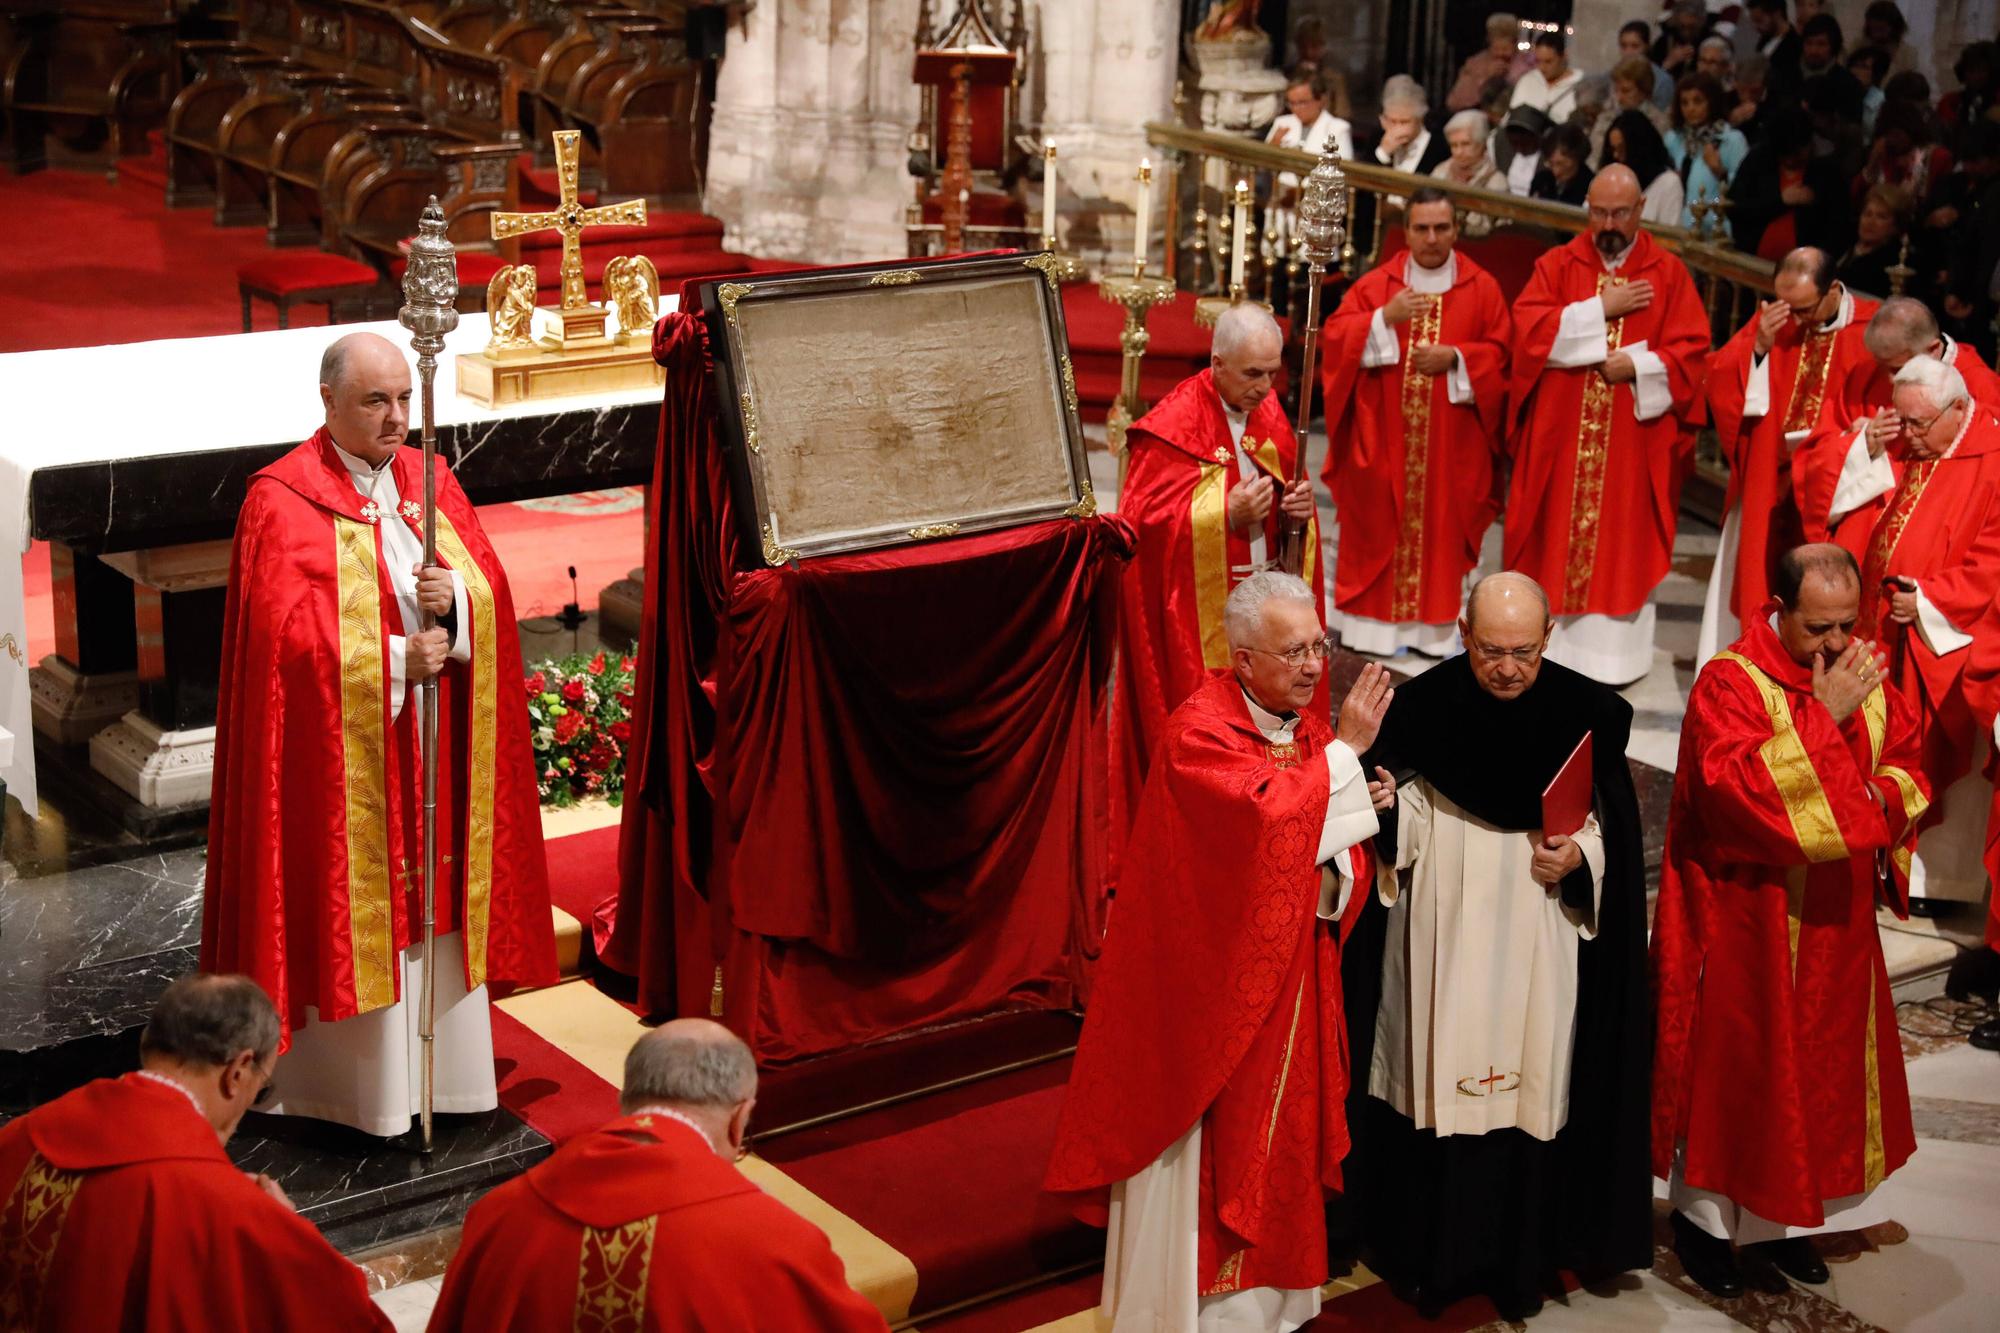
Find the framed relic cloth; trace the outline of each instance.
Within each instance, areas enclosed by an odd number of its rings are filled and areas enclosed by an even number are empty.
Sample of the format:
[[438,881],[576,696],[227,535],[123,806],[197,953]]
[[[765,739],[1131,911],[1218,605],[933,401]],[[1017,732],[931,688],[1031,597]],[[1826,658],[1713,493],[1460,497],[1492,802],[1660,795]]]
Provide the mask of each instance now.
[[1059,291],[1043,255],[1007,255],[702,284],[699,295],[715,347],[721,437],[752,546],[769,564],[1094,513]]

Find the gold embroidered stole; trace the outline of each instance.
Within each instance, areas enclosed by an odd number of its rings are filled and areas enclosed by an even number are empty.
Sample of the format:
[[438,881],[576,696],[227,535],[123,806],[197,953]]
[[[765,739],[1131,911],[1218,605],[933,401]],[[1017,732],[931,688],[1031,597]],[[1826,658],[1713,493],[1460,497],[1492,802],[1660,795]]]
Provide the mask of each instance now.
[[460,634],[471,634],[472,679],[467,742],[467,759],[464,939],[470,986],[476,988],[486,981],[494,850],[499,656],[496,602],[492,587],[441,507],[436,513],[437,552],[464,583],[472,626],[458,626]]
[[37,1153],[32,1152],[0,1215],[0,1330],[27,1330],[39,1327],[46,1286],[69,1210],[82,1183],[82,1173],[60,1171]]
[[1395,541],[1392,570],[1392,621],[1412,622],[1420,619],[1431,414],[1435,377],[1414,370],[1409,353],[1440,341],[1443,296],[1437,294],[1420,296],[1420,309],[1410,322],[1409,346],[1403,359],[1404,372],[1401,388],[1401,411],[1404,430],[1404,494],[1401,518]]
[[1838,334],[1831,332],[1815,332],[1802,340],[1800,359],[1782,429],[1785,434],[1810,429],[1818,419],[1831,364],[1831,352]]
[[1927,459],[1908,464],[1886,511],[1872,532],[1863,566],[1862,589],[1862,611],[1855,633],[1861,637],[1874,640],[1880,633],[1880,589],[1900,540],[1936,469],[1938,459]]
[[[1191,542],[1196,614],[1204,667],[1213,670],[1229,666],[1229,650],[1223,624],[1223,607],[1234,584],[1230,565],[1226,508],[1230,471],[1237,466],[1233,449],[1217,445],[1214,463],[1200,463],[1190,505]],[[1285,473],[1273,438],[1260,443],[1246,434],[1240,447],[1278,480],[1280,500]],[[1319,558],[1317,520],[1310,521],[1300,577],[1316,589]]]
[[[1572,614],[1581,612],[1587,600],[1595,563],[1616,387],[1595,370],[1586,372],[1577,443],[1570,516],[1567,570],[1561,611]],[[1606,339],[1607,356],[1619,349],[1623,335],[1624,317],[1607,322]],[[1596,289],[1599,296],[1607,286],[1624,285],[1624,277],[1600,272]]]
[[573,1333],[643,1333],[656,1229],[657,1216],[650,1215],[618,1227],[584,1227],[580,1248]]

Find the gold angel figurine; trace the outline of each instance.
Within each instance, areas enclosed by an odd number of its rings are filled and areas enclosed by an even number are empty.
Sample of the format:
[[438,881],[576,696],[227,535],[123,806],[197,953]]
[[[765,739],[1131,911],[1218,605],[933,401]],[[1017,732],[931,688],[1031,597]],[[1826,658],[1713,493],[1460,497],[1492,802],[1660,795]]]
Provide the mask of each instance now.
[[489,282],[486,305],[491,321],[491,335],[487,351],[515,350],[533,346],[532,325],[538,286],[535,269],[530,263],[500,267]]
[[615,257],[609,261],[604,271],[603,285],[606,298],[615,310],[621,339],[649,338],[658,306],[659,282],[656,268],[645,255]]

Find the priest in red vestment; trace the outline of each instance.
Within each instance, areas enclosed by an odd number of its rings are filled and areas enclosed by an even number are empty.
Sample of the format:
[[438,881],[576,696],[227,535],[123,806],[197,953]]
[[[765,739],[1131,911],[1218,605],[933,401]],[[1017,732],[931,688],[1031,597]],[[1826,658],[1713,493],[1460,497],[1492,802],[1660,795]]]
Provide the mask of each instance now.
[[1855,365],[1843,379],[1830,385],[1817,427],[1793,456],[1793,484],[1806,540],[1837,541],[1862,561],[1866,553],[1862,544],[1886,504],[1886,490],[1855,489],[1855,482],[1882,476],[1900,457],[1901,428],[1892,401],[1892,378],[1915,356],[1931,356],[1958,371],[1974,401],[1992,415],[2000,418],[2000,378],[1987,367],[1975,349],[1942,333],[1931,310],[1913,298],[1895,297],[1883,302],[1866,327],[1863,341],[1873,361],[1872,368]]
[[1477,563],[1484,534],[1493,519],[1493,472],[1502,447],[1511,327],[1506,300],[1492,276],[1456,250],[1456,214],[1450,197],[1427,186],[1411,195],[1404,225],[1409,247],[1354,284],[1322,332],[1329,455],[1323,474],[1339,516],[1333,623],[1348,650],[1388,656],[1406,647],[1437,657],[1454,651],[1465,579]]
[[277,1059],[279,1021],[268,997],[247,977],[200,975],[173,982],[157,1003],[142,1037],[140,1072],[93,1081],[0,1126],[0,1328],[21,1333],[96,1333],[118,1329],[198,1329],[208,1333],[351,1333],[392,1327],[370,1299],[364,1275],[297,1214],[274,1181],[246,1174],[231,1161],[222,1146],[265,1088]]
[[1869,1196],[1916,1148],[1900,1041],[1876,924],[1877,901],[1897,902],[1911,835],[1926,806],[1916,709],[1885,677],[1887,660],[1855,631],[1869,589],[1849,554],[1825,543],[1788,552],[1775,571],[1776,614],[1747,624],[1743,637],[1702,669],[1691,691],[1683,729],[1651,950],[1657,1003],[1653,1149],[1655,1174],[1669,1180],[1677,1248],[1691,1275],[1716,1296],[1740,1296],[1744,1284],[1732,1241],[1804,1282],[1825,1282],[1828,1273],[1807,1236],[1882,1221]]
[[[1297,445],[1274,386],[1282,370],[1283,338],[1276,321],[1261,306],[1246,302],[1225,311],[1215,326],[1210,369],[1181,382],[1130,428],[1127,439],[1130,463],[1117,508],[1138,534],[1138,549],[1123,575],[1115,682],[1108,710],[1112,862],[1114,866],[1169,715],[1216,670],[1230,662],[1222,611],[1229,592],[1252,573],[1274,565],[1287,516],[1308,522],[1302,576],[1324,601],[1317,509],[1309,481],[1289,484]],[[1307,706],[1323,722],[1331,715],[1324,692]]]
[[1272,571],[1253,576],[1231,593],[1224,612],[1232,669],[1211,675],[1167,722],[1134,827],[1045,1182],[1087,1222],[1109,1228],[1102,1312],[1114,1330],[1189,1333],[1200,1327],[1291,1330],[1316,1315],[1327,1270],[1325,1192],[1338,1187],[1347,1141],[1343,1103],[1347,1084],[1336,923],[1372,872],[1365,845],[1395,790],[1385,771],[1369,783],[1356,756],[1371,743],[1392,695],[1384,669],[1370,665],[1341,706],[1340,740],[1307,708],[1324,687],[1326,645],[1314,591],[1296,577]]
[[[351,334],[330,345],[320,367],[326,426],[251,480],[236,531],[225,613],[201,956],[204,969],[245,972],[275,1000],[291,1052],[270,1110],[333,1119],[385,1137],[407,1131],[421,1095],[413,1077],[422,953],[418,683],[439,677],[436,1110],[471,1113],[497,1106],[486,987],[553,983],[557,971],[516,621],[505,575],[465,496],[440,459],[436,486],[438,566],[422,570],[422,454],[406,446],[412,376],[402,350],[374,334]],[[419,607],[443,619],[434,629],[419,630]]]
[[1702,411],[1699,391],[1709,354],[1708,320],[1686,267],[1639,229],[1642,192],[1630,169],[1614,165],[1599,173],[1589,186],[1589,232],[1542,256],[1515,306],[1516,345],[1512,369],[1512,476],[1507,501],[1503,565],[1531,577],[1549,593],[1558,626],[1547,657],[1602,683],[1621,687],[1645,676],[1653,665],[1654,613],[1650,597],[1669,569],[1678,518],[1678,499]]
[[1768,600],[1770,567],[1781,552],[1803,541],[1803,525],[1793,493],[1791,453],[1811,438],[1829,396],[1837,401],[1877,375],[1875,360],[1864,343],[1864,332],[1880,303],[1851,293],[1834,276],[1834,261],[1827,251],[1805,246],[1786,255],[1776,274],[1776,300],[1761,303],[1756,315],[1712,358],[1706,387],[1710,416],[1730,472],[1724,523],[1704,609],[1696,661],[1705,661],[1738,636],[1743,615],[1760,610]]
[[704,1019],[677,1019],[642,1036],[627,1055],[617,1120],[565,1142],[552,1157],[494,1190],[471,1208],[429,1324],[430,1333],[525,1333],[586,1328],[649,1333],[699,1333],[703,1330],[886,1331],[884,1316],[847,1284],[842,1263],[821,1231],[759,1188],[731,1163],[742,1154],[758,1078],[749,1048],[723,1026]]

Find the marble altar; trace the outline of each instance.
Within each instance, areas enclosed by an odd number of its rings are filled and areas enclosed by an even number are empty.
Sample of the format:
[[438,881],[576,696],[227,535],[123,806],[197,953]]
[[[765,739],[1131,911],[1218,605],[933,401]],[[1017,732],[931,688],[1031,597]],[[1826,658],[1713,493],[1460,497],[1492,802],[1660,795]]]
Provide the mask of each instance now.
[[[230,536],[248,477],[317,428],[316,368],[330,330],[315,327],[237,335],[0,355],[0,395],[16,416],[0,447],[0,614],[0,726],[17,738],[11,761],[0,765],[0,780],[30,815],[37,809],[36,750],[30,735],[105,801],[124,801],[135,816],[169,809],[193,819],[205,803],[213,746],[215,660]],[[440,450],[476,504],[649,482],[659,399],[657,387],[489,407],[455,393],[453,376],[438,376],[436,412]],[[57,620],[55,649],[30,671],[19,559],[31,538],[52,542]],[[466,316],[447,341],[446,355],[481,349],[490,335],[485,315]],[[408,337],[393,321],[341,328],[374,331],[405,345]]]

